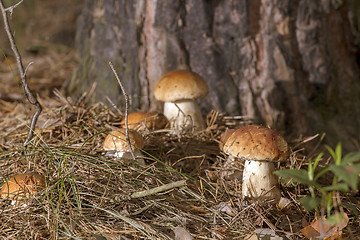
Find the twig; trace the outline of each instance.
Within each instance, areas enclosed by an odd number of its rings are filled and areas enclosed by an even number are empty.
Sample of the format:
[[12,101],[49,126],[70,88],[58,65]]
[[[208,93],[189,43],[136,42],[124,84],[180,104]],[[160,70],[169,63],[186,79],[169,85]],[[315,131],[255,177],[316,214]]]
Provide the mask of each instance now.
[[12,15],[13,10],[21,4],[24,0],[19,1],[17,4],[16,4],[5,9],[5,11],[9,11],[11,16],[11,13]]
[[145,197],[151,195],[157,194],[157,193],[165,191],[178,187],[184,186],[186,182],[186,180],[181,180],[171,183],[167,184],[157,187],[147,190],[136,192],[130,195],[125,195],[121,194],[116,196],[112,199],[111,198],[111,202],[115,202],[128,201],[132,199],[137,198]]
[[132,196],[129,197],[134,198],[138,198],[147,196],[155,194],[161,192],[165,191],[178,187],[185,185],[186,181],[187,180],[180,180],[182,181],[178,181],[171,183],[167,184],[157,187],[147,190],[136,192],[130,195]]
[[134,161],[136,160],[136,158],[131,146],[131,143],[129,138],[128,123],[128,104],[129,100],[128,95],[125,90],[115,69],[111,61],[110,60],[109,64],[119,84],[125,98],[125,122],[126,140],[130,150],[130,152]]
[[32,118],[30,127],[27,138],[24,143],[24,146],[26,146],[32,138],[36,123],[39,116],[42,110],[41,104],[39,103],[37,99],[31,92],[27,83],[26,78],[26,73],[24,70],[22,62],[21,56],[15,43],[14,37],[11,31],[6,11],[8,11],[12,12],[13,9],[19,5],[22,1],[12,7],[6,9],[5,10],[4,5],[2,0],[0,0],[0,6],[4,21],[5,30],[6,30],[10,44],[11,44],[11,48],[14,53],[16,57],[17,63],[21,78],[24,91],[28,100],[31,104],[36,106],[37,109]]

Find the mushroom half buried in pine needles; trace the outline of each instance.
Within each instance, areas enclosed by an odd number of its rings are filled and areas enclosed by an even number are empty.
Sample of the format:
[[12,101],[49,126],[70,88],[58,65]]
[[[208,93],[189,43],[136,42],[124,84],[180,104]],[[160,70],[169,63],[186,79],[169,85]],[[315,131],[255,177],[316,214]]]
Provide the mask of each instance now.
[[[145,129],[153,130],[154,129],[162,129],[167,125],[168,121],[165,116],[161,113],[151,112],[145,113],[147,112],[133,112],[129,114],[128,115],[128,128],[131,129],[138,131],[141,131]],[[122,128],[125,128],[125,118],[123,118],[120,123]]]
[[271,200],[278,201],[281,197],[278,180],[273,171],[275,170],[273,162],[283,161],[287,159],[289,150],[287,143],[281,135],[277,132],[268,128],[258,125],[250,125],[240,128],[233,132],[226,142],[223,148],[224,152],[232,156],[245,160],[245,164],[243,173],[242,192],[242,196],[252,198],[259,199],[260,201]]
[[[103,144],[103,148],[107,153],[107,155],[116,156],[114,157],[121,158],[132,159],[132,157],[128,143],[126,140],[126,129],[124,128],[111,131],[106,137]],[[128,129],[128,132],[131,148],[134,154],[137,159],[143,157],[143,155],[140,149],[144,147],[144,141],[143,137],[139,133],[134,130]]]
[[11,178],[6,182],[5,182],[1,188],[1,198],[8,199],[12,200],[11,204],[13,205],[28,199],[46,187],[45,178],[39,174],[30,173],[28,174],[20,174],[15,176]]

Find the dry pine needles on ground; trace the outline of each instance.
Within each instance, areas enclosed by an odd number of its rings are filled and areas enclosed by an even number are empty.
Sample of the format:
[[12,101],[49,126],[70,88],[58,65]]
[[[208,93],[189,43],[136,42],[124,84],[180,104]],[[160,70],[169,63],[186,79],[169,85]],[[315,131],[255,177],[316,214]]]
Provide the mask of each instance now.
[[[222,116],[214,111],[207,117],[208,129],[195,135],[169,136],[166,131],[147,131],[145,138],[145,165],[127,159],[115,159],[105,156],[102,150],[102,143],[107,133],[119,124],[121,116],[101,103],[90,105],[67,98],[56,92],[57,97],[39,100],[43,103],[44,111],[39,120],[36,136],[25,150],[22,146],[27,132],[27,111],[22,103],[3,101],[0,108],[2,115],[0,123],[1,138],[0,143],[0,171],[1,183],[16,173],[36,172],[46,176],[47,182],[46,189],[23,205],[12,206],[7,199],[0,200],[0,236],[5,239],[173,239],[175,227],[183,227],[189,231],[195,239],[242,239],[257,228],[268,228],[276,230],[278,234],[293,239],[302,239],[299,233],[304,220],[311,221],[313,215],[303,210],[297,199],[305,190],[298,186],[290,185],[283,185],[283,195],[291,200],[291,206],[282,211],[271,205],[260,205],[255,201],[241,200],[241,181],[235,172],[242,166],[234,166],[234,174],[227,178],[220,178],[226,156],[221,153],[218,146],[218,139],[227,126],[247,124],[244,120]],[[168,187],[168,184],[176,184],[165,190],[140,197],[133,194],[163,186]],[[293,153],[289,164],[299,168],[306,157]],[[352,218],[354,223],[347,231],[349,237],[360,220]]]

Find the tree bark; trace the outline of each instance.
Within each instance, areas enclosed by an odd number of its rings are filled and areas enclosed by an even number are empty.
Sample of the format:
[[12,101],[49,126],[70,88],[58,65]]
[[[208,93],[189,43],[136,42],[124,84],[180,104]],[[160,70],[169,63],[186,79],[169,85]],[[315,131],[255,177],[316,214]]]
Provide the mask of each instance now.
[[239,0],[235,1],[223,0],[184,0],[170,1],[148,0],[118,0],[100,1],[88,0],[78,22],[77,41],[81,62],[77,72],[67,88],[72,93],[81,93],[89,90],[92,83],[96,82],[95,101],[107,102],[106,97],[110,98],[112,102],[118,103],[123,99],[116,81],[108,65],[109,60],[113,62],[131,99],[132,109],[160,110],[161,104],[154,99],[153,90],[155,83],[162,74],[173,69],[189,69],[198,73],[204,78],[209,86],[209,95],[204,99],[199,99],[199,103],[204,113],[212,109],[232,115],[244,115],[260,123],[294,135],[326,132],[330,144],[334,145],[340,140],[348,151],[358,147],[360,132],[360,94],[359,67],[357,61],[355,7],[355,1],[327,0],[318,1],[308,0]]

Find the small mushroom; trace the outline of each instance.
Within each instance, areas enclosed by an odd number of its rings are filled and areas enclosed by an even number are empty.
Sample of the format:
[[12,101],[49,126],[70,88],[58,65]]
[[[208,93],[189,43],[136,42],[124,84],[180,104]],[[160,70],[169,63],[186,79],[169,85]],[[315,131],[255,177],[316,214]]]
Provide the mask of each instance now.
[[[166,118],[162,113],[150,112],[149,113],[143,112],[133,112],[129,114],[128,115],[128,128],[131,129],[137,130],[137,131],[145,129],[143,128],[149,129],[160,129],[164,128],[167,124],[168,122]],[[123,118],[121,122],[120,121],[121,127],[125,127],[125,118]]]
[[42,175],[31,173],[27,174],[20,174],[12,177],[2,185],[1,190],[1,198],[6,199],[12,199],[11,205],[17,204],[22,201],[29,198],[40,191],[46,187],[45,179]]
[[[126,140],[126,128],[122,128],[110,132],[106,137],[104,141],[103,146],[104,150],[107,151],[107,155],[116,156],[114,157],[121,158],[132,159],[132,157],[128,143]],[[139,149],[144,148],[144,139],[139,133],[134,130],[128,129],[129,138],[132,150],[136,158],[143,156],[141,151]]]
[[258,125],[251,125],[240,128],[230,135],[223,148],[224,152],[232,156],[245,160],[245,164],[243,173],[242,192],[242,196],[263,200],[280,200],[281,195],[277,178],[272,172],[275,170],[273,162],[286,160],[288,153],[288,144],[281,135],[277,132],[268,128]]
[[164,102],[164,115],[169,120],[171,128],[183,132],[201,130],[205,128],[205,123],[198,105],[196,99],[205,97],[208,93],[208,88],[206,83],[201,76],[194,72],[186,70],[173,70],[163,75],[156,84],[154,90],[154,95],[156,99]]

